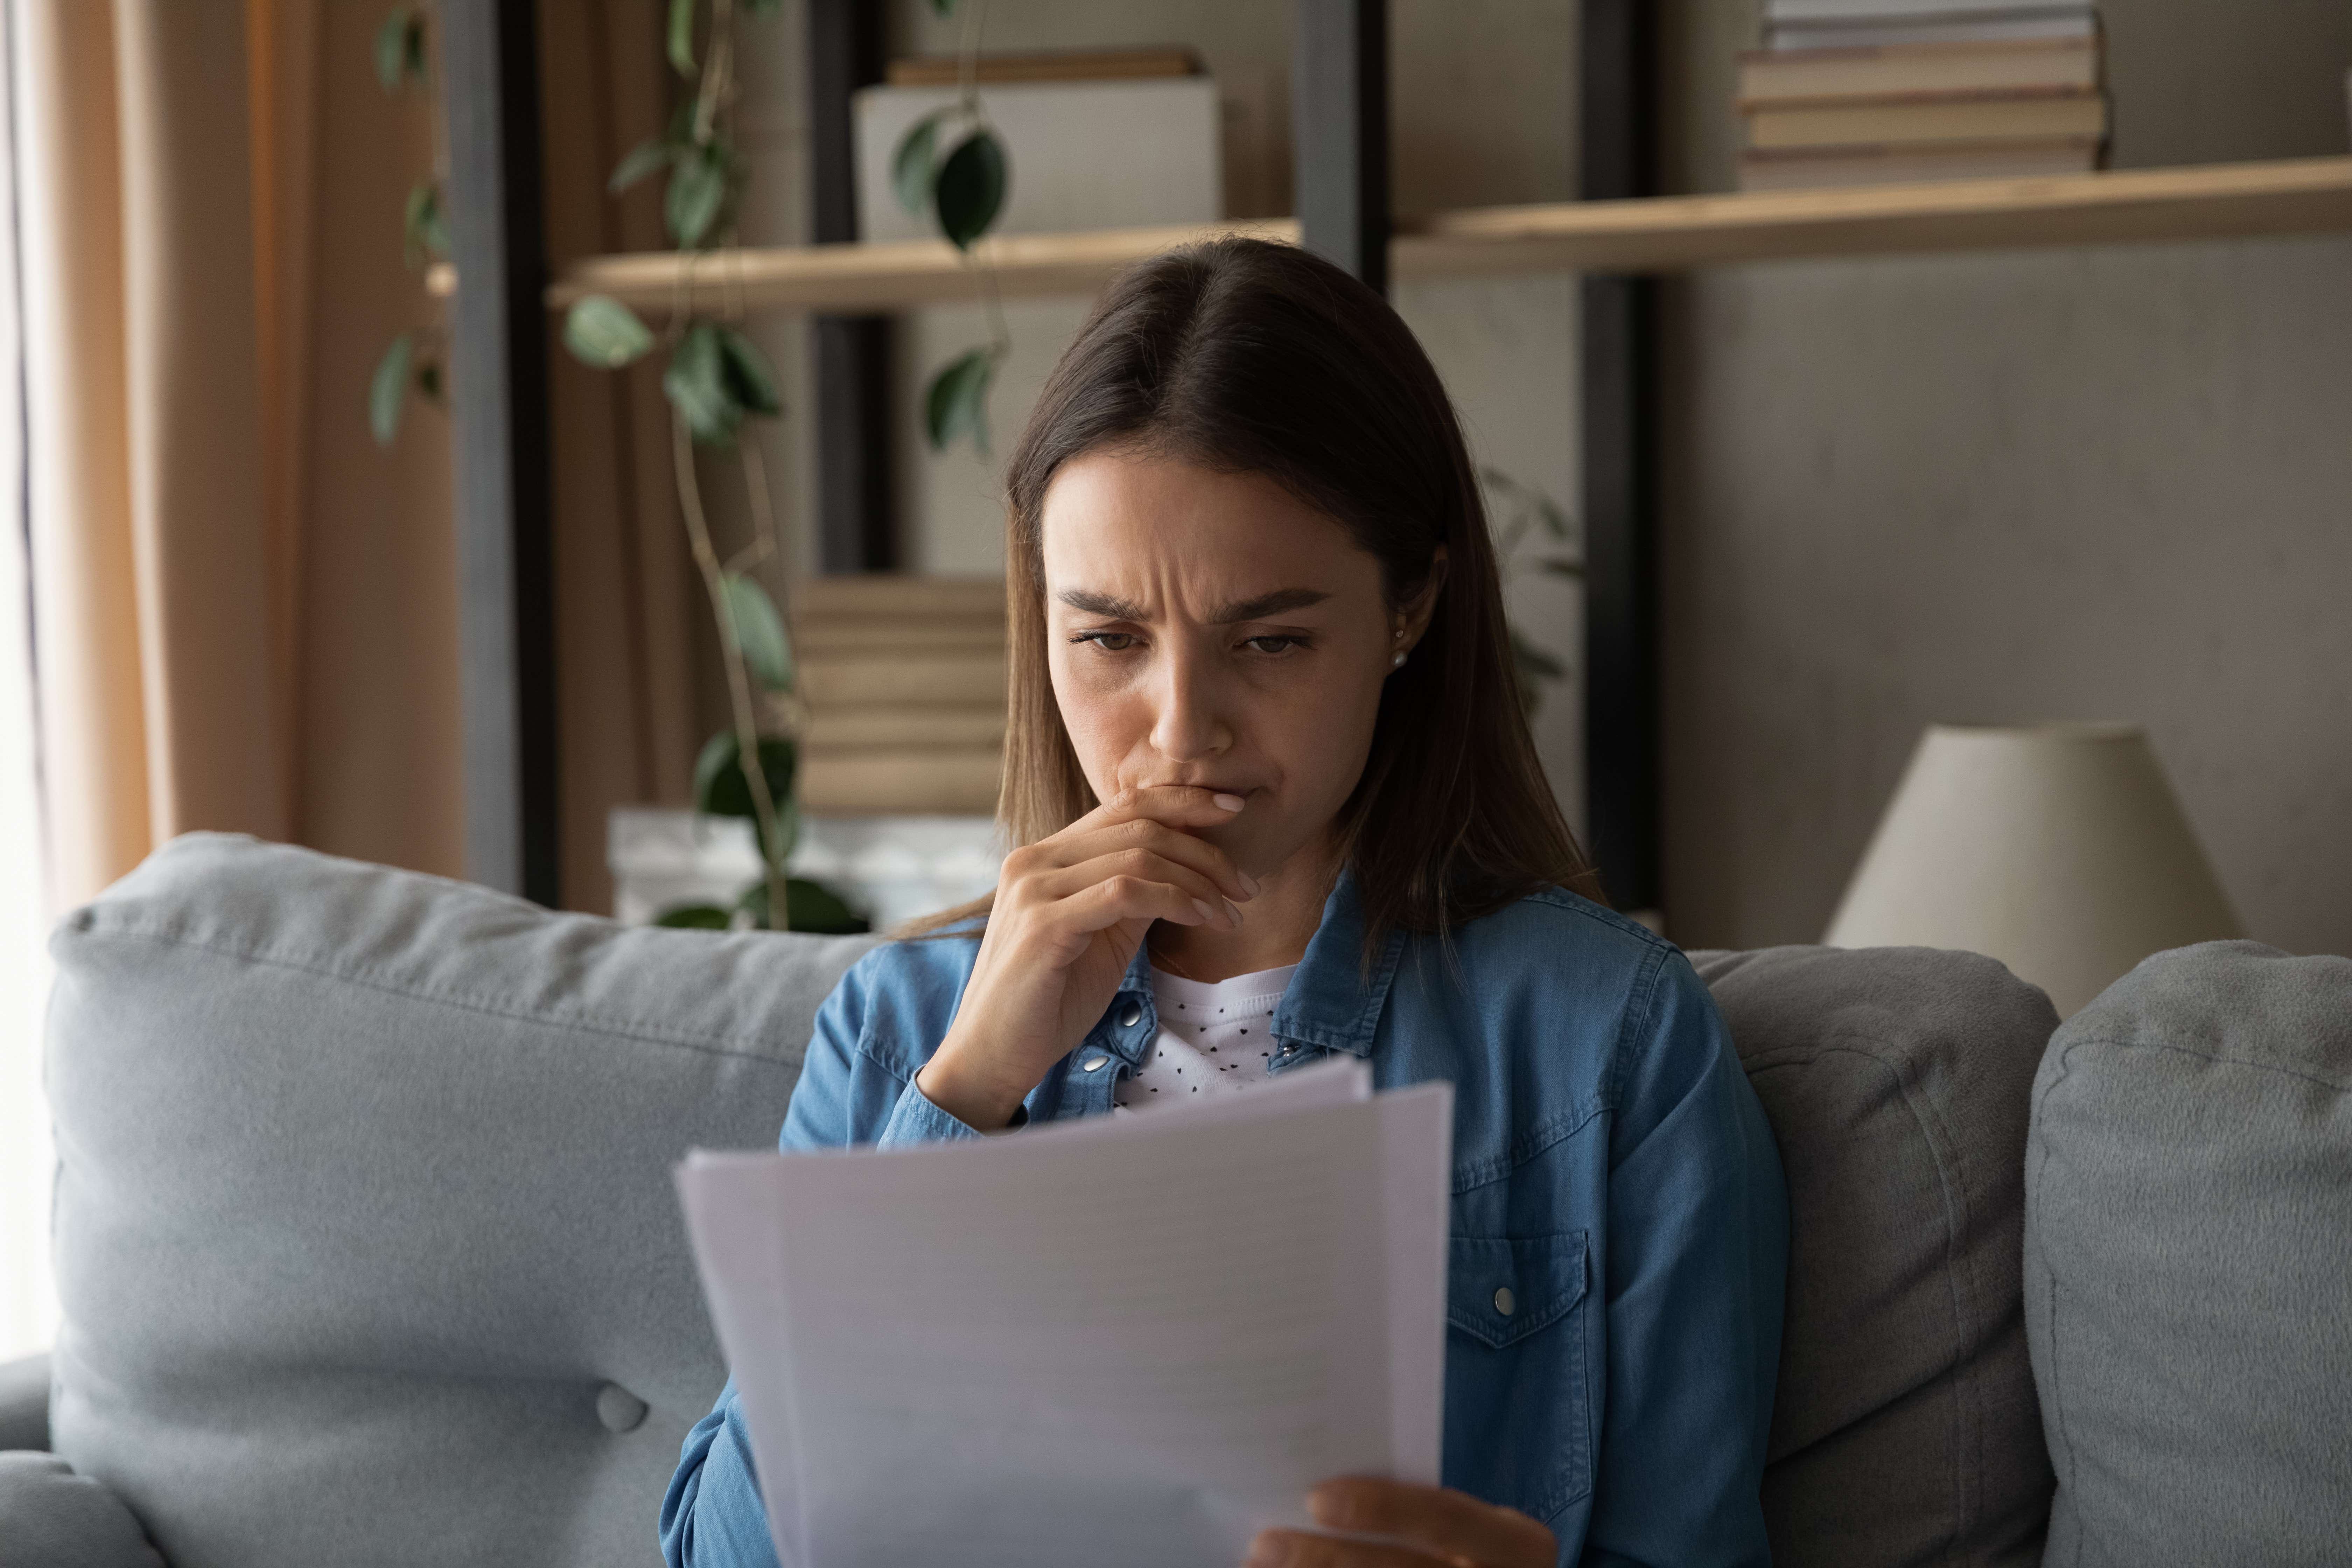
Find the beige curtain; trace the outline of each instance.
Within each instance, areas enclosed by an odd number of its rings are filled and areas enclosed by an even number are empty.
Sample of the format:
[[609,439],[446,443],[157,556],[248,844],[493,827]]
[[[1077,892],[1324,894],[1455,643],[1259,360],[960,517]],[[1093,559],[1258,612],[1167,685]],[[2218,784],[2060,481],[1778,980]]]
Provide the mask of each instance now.
[[[697,746],[719,722],[702,690],[715,687],[716,648],[676,507],[659,358],[620,374],[584,368],[558,348],[551,359],[562,899],[569,907],[608,913],[613,895],[605,863],[606,819],[614,805],[688,802]],[[546,153],[545,216],[550,257],[556,264],[583,255],[666,248],[658,180],[646,180],[617,200],[607,190],[608,176],[625,152],[665,125],[678,81],[663,59],[664,0],[541,0],[540,21]]]
[[298,0],[16,0],[36,643],[51,896],[61,906],[88,897],[170,836],[197,827],[242,831],[432,869],[459,870],[446,434],[421,417],[391,454],[373,448],[363,424],[367,374],[385,341],[429,310],[400,257],[400,207],[409,176],[431,164],[431,126],[421,105],[386,99],[371,79],[368,47],[377,7]]
[[[37,640],[51,899],[60,908],[88,898],[173,834],[197,828],[244,831],[374,861],[464,875],[448,421],[438,410],[414,405],[393,449],[374,446],[364,414],[371,372],[394,334],[440,319],[402,256],[402,202],[435,157],[431,106],[414,94],[389,99],[373,79],[371,43],[390,0],[2,0],[16,12]],[[672,500],[658,367],[621,376],[552,356],[563,902],[608,910],[604,826],[612,805],[687,799],[709,637]],[[675,85],[662,61],[663,0],[547,0],[541,10],[548,237],[552,258],[663,246],[656,181],[616,203],[604,184],[621,152],[664,123]]]

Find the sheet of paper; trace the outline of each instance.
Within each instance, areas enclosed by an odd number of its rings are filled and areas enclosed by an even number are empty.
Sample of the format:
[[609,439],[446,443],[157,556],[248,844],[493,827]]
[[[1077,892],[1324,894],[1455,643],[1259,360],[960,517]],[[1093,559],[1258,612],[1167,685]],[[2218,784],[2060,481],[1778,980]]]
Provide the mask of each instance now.
[[695,1156],[678,1176],[714,1321],[733,1368],[782,1559],[798,1568],[1073,1567],[1114,1561],[1156,1568],[1231,1568],[1260,1525],[1301,1521],[1305,1491],[1329,1475],[1373,1472],[1433,1481],[1438,1470],[1450,1088],[1436,1084],[1369,1100],[1360,1063],[1295,1074],[1220,1104],[1043,1128],[1009,1138],[889,1152]]

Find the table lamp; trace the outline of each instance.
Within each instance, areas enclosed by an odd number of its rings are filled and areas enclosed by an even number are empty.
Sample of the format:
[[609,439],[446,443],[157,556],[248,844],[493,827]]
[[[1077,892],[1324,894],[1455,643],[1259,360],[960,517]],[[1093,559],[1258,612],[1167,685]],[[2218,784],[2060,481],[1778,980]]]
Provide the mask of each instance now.
[[1823,939],[1837,947],[1914,945],[1968,950],[1991,956],[2046,993],[2062,1017],[2072,1015],[2149,953],[2189,943],[2240,935],[2238,923],[2141,729],[2125,724],[2072,723],[2015,728],[1931,726],[1925,731]]

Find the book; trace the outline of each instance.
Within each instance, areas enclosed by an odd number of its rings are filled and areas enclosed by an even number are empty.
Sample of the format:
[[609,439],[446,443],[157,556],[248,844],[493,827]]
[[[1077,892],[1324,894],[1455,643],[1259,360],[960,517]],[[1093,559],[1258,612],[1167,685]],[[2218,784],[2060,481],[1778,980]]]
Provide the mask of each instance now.
[[1903,148],[1811,150],[1749,152],[1742,157],[1740,187],[1750,192],[1933,183],[1973,179],[2030,178],[2090,173],[2098,168],[2100,143],[2096,139],[2059,139],[2037,142],[1935,143]]
[[1851,23],[1769,23],[1763,37],[1767,49],[1793,51],[1909,45],[2011,42],[2097,37],[2099,29],[2095,13],[2084,8],[2070,13],[1958,21],[1886,22],[1876,18]]
[[1805,50],[1752,51],[1739,57],[1738,94],[1741,108],[1818,100],[1993,91],[2089,91],[2100,85],[2100,55],[2095,37],[2086,37],[1974,44],[1900,45]]
[[[1069,50],[980,55],[975,61],[974,79],[980,84],[1019,82],[1128,79],[1199,75],[1201,62],[1191,48],[1180,46],[1103,50]],[[961,85],[961,57],[951,55],[903,58],[888,61],[885,79],[892,86],[953,87]]]
[[690,1154],[676,1177],[713,1323],[737,1389],[778,1561],[857,1568],[1018,1563],[1026,1568],[1218,1568],[1239,1562],[1260,1526],[1307,1526],[1306,1492],[1333,1475],[1374,1474],[1433,1485],[1441,1475],[1452,1085],[1429,1082],[1373,1096],[1366,1064],[1351,1060],[1310,1068],[1203,1104],[1052,1123],[1001,1137],[903,1148]]
[[1766,0],[1765,12],[1767,22],[1966,22],[1979,20],[2004,20],[2089,10],[2084,0]]
[[2104,137],[2107,127],[2105,100],[2095,91],[2068,94],[1994,94],[1861,100],[1760,108],[1748,113],[1750,150],[1890,146],[1985,141]]

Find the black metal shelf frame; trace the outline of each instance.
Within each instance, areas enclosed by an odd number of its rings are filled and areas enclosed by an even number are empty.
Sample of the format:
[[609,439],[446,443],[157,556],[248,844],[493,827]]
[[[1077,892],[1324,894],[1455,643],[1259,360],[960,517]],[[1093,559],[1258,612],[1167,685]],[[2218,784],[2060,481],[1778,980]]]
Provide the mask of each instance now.
[[[467,872],[477,880],[552,906],[559,901],[551,436],[535,0],[457,0],[442,9],[445,96],[452,153],[449,192],[458,289],[452,325]],[[1588,276],[1583,281],[1579,384],[1586,577],[1585,744],[1590,848],[1621,907],[1652,909],[1660,902],[1658,697],[1654,452],[1655,285],[1646,278]],[[1391,233],[1387,0],[1293,0],[1295,196],[1304,243],[1386,292]],[[819,315],[811,330],[820,566],[827,572],[888,571],[899,562],[891,503],[890,318]],[[1648,0],[1582,0],[1579,112],[1583,198],[1654,195],[1654,48]],[[866,0],[809,0],[807,52],[812,126],[812,238],[820,242],[855,238],[852,94],[882,76],[881,8]]]

